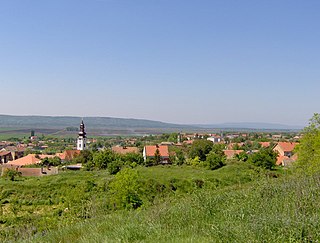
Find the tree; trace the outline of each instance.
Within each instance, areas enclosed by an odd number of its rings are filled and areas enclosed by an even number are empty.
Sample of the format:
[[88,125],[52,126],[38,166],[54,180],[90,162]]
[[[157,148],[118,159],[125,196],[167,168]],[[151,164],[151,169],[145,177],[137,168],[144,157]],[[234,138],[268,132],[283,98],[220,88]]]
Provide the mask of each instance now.
[[92,162],[93,158],[93,152],[89,150],[84,150],[80,151],[80,154],[75,157],[72,161],[73,163],[86,164]]
[[117,159],[118,160],[115,160],[108,164],[108,170],[110,174],[117,174],[121,169],[122,165],[123,165],[121,160]]
[[177,165],[181,165],[185,163],[185,157],[183,151],[179,150],[176,152],[176,163]]
[[17,176],[19,177],[21,176],[21,172],[18,171],[14,169],[6,169],[3,174],[3,177],[8,179],[12,181],[14,181]]
[[255,153],[251,154],[248,158],[248,162],[260,167],[267,169],[273,169],[275,166],[278,154],[271,149],[273,148],[262,148],[261,150]]
[[214,170],[220,168],[225,165],[226,156],[224,154],[222,155],[221,153],[217,153],[213,151],[212,151],[207,155],[206,160],[206,164],[209,169]]
[[106,150],[94,153],[93,158],[93,164],[95,168],[100,169],[105,169],[107,168],[109,163],[114,162],[112,161],[116,160],[116,156],[115,153],[108,149]]
[[211,141],[201,139],[199,140],[195,140],[191,146],[189,153],[189,157],[193,159],[197,156],[198,156],[201,161],[205,161],[206,159],[207,154],[212,150],[212,147],[213,145]]
[[160,164],[161,160],[161,157],[159,149],[157,148],[154,155],[154,164],[156,165]]
[[127,168],[125,168],[116,174],[114,179],[110,182],[110,191],[112,195],[112,198],[117,208],[135,209],[141,206],[142,202],[140,194],[140,188],[141,186],[139,182],[139,177],[137,171]]
[[315,113],[313,117],[310,119],[309,124],[303,131],[303,136],[296,150],[297,150],[298,156],[297,167],[309,174],[312,174],[316,172],[320,171],[320,114]]
[[246,162],[248,159],[248,154],[244,151],[240,152],[239,154],[235,154],[234,158],[235,157],[238,161]]
[[143,164],[144,162],[143,156],[139,153],[133,153],[131,152],[121,156],[121,158],[124,162],[124,163],[129,165],[133,163],[135,163],[139,165]]

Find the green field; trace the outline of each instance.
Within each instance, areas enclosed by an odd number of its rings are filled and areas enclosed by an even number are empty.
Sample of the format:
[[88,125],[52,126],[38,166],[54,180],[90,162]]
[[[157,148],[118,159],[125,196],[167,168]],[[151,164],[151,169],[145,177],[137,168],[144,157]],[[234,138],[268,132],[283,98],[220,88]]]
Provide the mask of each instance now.
[[[285,174],[281,171],[266,172],[245,163],[231,163],[224,167],[214,171],[186,166],[179,167],[173,166],[139,167],[131,171],[138,174],[135,200],[139,201],[141,206],[136,209],[120,209],[116,193],[112,192],[112,183],[117,177],[110,176],[106,171],[81,172],[63,172],[57,175],[38,178],[19,178],[16,182],[0,178],[0,201],[1,205],[0,222],[0,241],[53,242],[112,242],[116,241],[133,242],[137,241],[150,242],[228,242],[232,241],[243,242],[314,241],[319,239],[320,225],[318,204],[320,197],[318,190],[320,183],[320,178],[316,176],[307,178]],[[119,189],[119,193],[132,185],[124,183]],[[128,193],[125,197],[133,196]]]

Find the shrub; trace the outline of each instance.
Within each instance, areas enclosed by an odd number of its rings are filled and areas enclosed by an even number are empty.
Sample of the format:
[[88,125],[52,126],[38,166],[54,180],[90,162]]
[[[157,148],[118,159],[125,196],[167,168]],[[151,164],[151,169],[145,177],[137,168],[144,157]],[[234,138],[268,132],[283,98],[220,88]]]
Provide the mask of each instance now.
[[259,152],[254,153],[248,157],[248,162],[260,167],[267,169],[273,169],[275,166],[277,158],[277,153],[275,152],[270,148],[264,148],[259,151]]
[[125,168],[118,173],[117,173],[114,179],[110,184],[110,191],[112,195],[112,198],[115,204],[115,207],[118,208],[135,209],[141,206],[142,202],[140,192],[140,184],[138,178],[138,174],[136,170]]
[[212,151],[207,155],[206,161],[206,165],[207,165],[209,169],[214,170],[220,168],[226,164],[224,163],[226,159],[224,155],[218,154]]
[[8,179],[12,181],[14,181],[16,177],[20,177],[21,176],[21,172],[16,171],[18,170],[12,169],[6,169],[3,174],[3,177]]

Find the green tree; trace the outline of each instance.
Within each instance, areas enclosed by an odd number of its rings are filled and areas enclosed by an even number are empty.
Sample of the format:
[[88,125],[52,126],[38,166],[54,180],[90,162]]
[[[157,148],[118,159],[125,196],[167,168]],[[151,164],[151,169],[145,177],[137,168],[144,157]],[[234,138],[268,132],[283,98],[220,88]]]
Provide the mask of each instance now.
[[140,193],[140,186],[138,172],[132,169],[125,168],[116,174],[114,179],[111,182],[109,186],[112,197],[111,199],[114,201],[116,208],[136,209],[142,205],[142,201]]
[[3,177],[8,179],[12,181],[14,181],[16,177],[20,177],[21,176],[21,172],[18,171],[14,169],[5,169],[4,174],[3,172]]
[[121,169],[123,164],[121,160],[120,159],[116,159],[118,160],[115,160],[109,163],[107,167],[110,174],[117,174]]
[[114,162],[112,161],[116,160],[116,156],[115,153],[108,149],[98,152],[94,153],[93,158],[93,164],[95,168],[100,169],[107,169],[109,163]]
[[161,157],[159,149],[157,148],[154,155],[154,164],[156,165],[160,164],[161,160]]
[[309,124],[303,131],[303,136],[296,150],[297,150],[298,156],[297,167],[301,169],[306,173],[311,174],[320,171],[320,114],[315,113],[313,117],[310,119]]
[[260,167],[267,169],[272,169],[275,167],[278,154],[275,152],[270,148],[262,148],[261,150],[255,153],[251,154],[248,158],[248,162]]
[[212,151],[207,155],[206,160],[206,164],[209,169],[214,170],[220,168],[225,165],[226,156],[224,154],[222,155],[221,153],[217,153],[213,151]]
[[189,157],[193,159],[197,156],[198,156],[201,161],[205,161],[206,159],[207,154],[212,150],[213,143],[210,141],[202,139],[198,139],[200,140],[195,140],[192,145],[189,152]]
[[176,163],[177,165],[181,165],[185,163],[185,157],[183,151],[179,150],[177,151],[176,152]]
[[135,163],[139,165],[141,165],[145,162],[144,161],[142,154],[138,153],[128,153],[126,154],[121,156],[121,158],[124,162],[125,164],[129,165],[133,163]]
[[91,163],[93,160],[93,152],[89,150],[84,150],[80,152],[80,154],[75,157],[72,161],[73,163],[77,164],[77,163],[81,164],[85,165],[83,164]]
[[240,152],[242,153],[237,154],[236,153],[234,157],[239,161],[246,162],[248,159],[248,154],[244,151]]

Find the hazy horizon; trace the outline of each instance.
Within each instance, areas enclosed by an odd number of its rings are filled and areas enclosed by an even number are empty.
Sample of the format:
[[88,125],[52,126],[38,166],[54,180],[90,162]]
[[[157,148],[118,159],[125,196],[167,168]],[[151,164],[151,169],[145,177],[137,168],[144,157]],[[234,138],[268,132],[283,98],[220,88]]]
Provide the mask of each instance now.
[[29,114],[31,115],[23,114],[25,115],[17,114],[0,114],[1,117],[1,115],[8,116],[34,116],[55,117],[67,117],[88,118],[113,118],[118,119],[116,118],[125,119],[130,119],[145,120],[172,124],[183,125],[192,125],[205,126],[216,125],[220,126],[225,124],[226,125],[238,125],[236,126],[243,124],[250,125],[264,125],[262,124],[271,125],[275,125],[286,126],[290,127],[301,128],[306,127],[307,123],[303,125],[291,124],[280,123],[264,122],[246,121],[242,121],[236,122],[230,121],[218,123],[177,123],[169,121],[160,120],[156,120],[145,118],[124,117],[101,116],[87,116],[67,115],[35,115]]
[[94,116],[145,119],[180,124],[211,124],[251,122],[306,126],[313,113],[319,112],[320,68],[320,34],[318,29],[320,1],[272,1],[258,2],[253,0],[239,1],[211,1],[166,0],[158,1],[143,0],[131,1],[127,0],[35,1],[12,0],[0,2],[0,25],[2,32],[0,43],[0,77],[3,105],[0,110],[0,114],[17,115],[79,116]]

